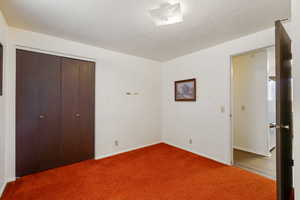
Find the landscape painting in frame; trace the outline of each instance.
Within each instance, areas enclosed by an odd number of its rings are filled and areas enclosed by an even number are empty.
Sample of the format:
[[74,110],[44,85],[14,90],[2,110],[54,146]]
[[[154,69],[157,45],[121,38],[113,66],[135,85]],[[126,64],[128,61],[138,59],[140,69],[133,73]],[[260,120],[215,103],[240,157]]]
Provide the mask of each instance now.
[[196,101],[196,79],[187,79],[189,80],[185,80],[177,81],[175,83],[175,101]]

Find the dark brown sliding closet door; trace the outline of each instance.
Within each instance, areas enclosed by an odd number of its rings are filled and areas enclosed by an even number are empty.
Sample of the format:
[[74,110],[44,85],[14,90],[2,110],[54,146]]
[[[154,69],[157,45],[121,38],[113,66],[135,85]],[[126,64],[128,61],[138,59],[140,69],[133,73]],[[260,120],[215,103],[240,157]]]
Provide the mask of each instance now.
[[16,63],[17,69],[16,81],[17,79],[16,102],[16,176],[18,177],[54,167],[59,166],[60,131],[60,102],[61,98],[60,83],[60,57],[37,53],[21,50],[17,50],[17,58]]
[[93,158],[94,156],[94,84],[94,63],[67,58],[62,58],[61,67],[62,65],[62,147],[61,151],[62,161],[66,164],[72,163]]

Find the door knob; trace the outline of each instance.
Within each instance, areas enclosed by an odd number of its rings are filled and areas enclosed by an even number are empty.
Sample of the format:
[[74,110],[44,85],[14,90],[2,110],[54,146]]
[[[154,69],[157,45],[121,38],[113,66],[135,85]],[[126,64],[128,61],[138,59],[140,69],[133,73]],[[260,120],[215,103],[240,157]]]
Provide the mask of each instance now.
[[276,128],[276,123],[270,123],[269,126],[271,128]]
[[40,115],[39,117],[40,119],[44,119],[46,117],[44,115]]
[[77,113],[75,116],[79,118],[80,116],[81,115]]
[[276,127],[275,125],[276,129],[282,129],[280,128],[285,129],[289,130],[290,128],[290,126],[288,125],[276,125]]

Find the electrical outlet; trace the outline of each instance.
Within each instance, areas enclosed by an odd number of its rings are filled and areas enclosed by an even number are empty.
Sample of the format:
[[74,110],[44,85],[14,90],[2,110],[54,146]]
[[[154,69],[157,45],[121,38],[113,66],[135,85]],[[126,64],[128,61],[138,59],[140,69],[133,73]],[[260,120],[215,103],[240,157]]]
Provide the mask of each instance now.
[[193,142],[193,140],[191,139],[189,139],[189,144],[192,144]]
[[119,141],[117,140],[115,140],[114,144],[116,145],[114,146],[119,146]]

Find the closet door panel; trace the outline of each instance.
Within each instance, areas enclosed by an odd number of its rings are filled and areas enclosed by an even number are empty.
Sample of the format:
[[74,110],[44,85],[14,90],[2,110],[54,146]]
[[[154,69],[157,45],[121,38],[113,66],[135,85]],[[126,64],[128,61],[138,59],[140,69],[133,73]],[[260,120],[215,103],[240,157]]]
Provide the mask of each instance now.
[[80,61],[80,89],[79,96],[80,102],[79,106],[80,118],[81,145],[81,155],[83,160],[94,158],[94,67],[94,63],[90,62]]
[[77,61],[73,59],[66,58],[62,58],[61,64],[62,68],[62,139],[61,158],[63,164],[69,164],[75,162],[81,161],[80,148],[81,138],[80,129],[80,125],[79,106],[79,85],[80,69]]
[[17,50],[17,80],[16,103],[16,176],[22,176],[58,166],[58,159],[60,143],[60,61],[58,57],[37,53],[21,50]]
[[40,54],[39,58],[40,72],[40,79],[39,84],[40,88],[39,92],[40,110],[40,143],[40,156],[39,160],[40,166],[40,170],[44,170],[52,168],[59,166],[59,156],[61,144],[61,103],[61,86],[60,82],[61,80],[60,73],[61,75],[60,58],[58,57],[44,54]]
[[22,50],[17,50],[17,73],[16,102],[16,175],[18,177],[56,167],[94,158],[94,72],[95,68],[94,63],[73,59],[65,58]]
[[39,108],[40,104],[39,97],[39,70],[38,57],[36,54],[19,50],[17,50],[16,57],[16,176],[18,177],[38,171],[39,167],[39,152],[37,147],[39,146]]

